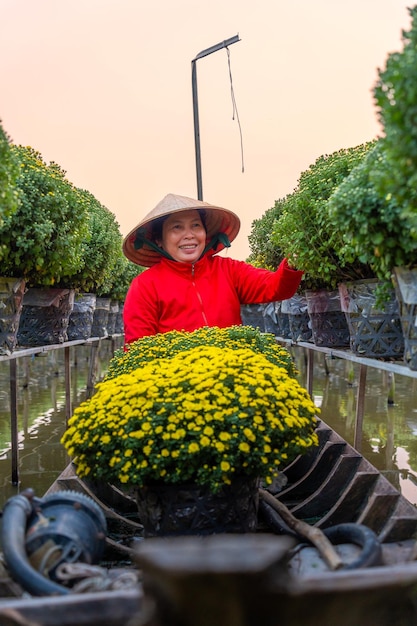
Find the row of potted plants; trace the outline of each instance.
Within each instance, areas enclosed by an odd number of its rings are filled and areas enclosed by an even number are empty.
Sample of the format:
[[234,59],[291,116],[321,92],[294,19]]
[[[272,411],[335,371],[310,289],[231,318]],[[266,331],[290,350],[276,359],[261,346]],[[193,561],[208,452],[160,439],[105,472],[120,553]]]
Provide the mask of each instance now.
[[[414,88],[414,77],[417,64],[417,6],[410,10],[412,21],[411,29],[403,34],[404,50],[389,55],[384,69],[380,70],[373,92],[378,115],[384,132],[383,136],[364,144],[319,157],[300,177],[294,191],[278,201],[262,218],[253,222],[249,239],[251,247],[250,262],[272,268],[284,256],[297,259],[297,265],[306,271],[299,296],[318,291],[322,305],[324,289],[330,293],[327,301],[333,309],[339,297],[341,312],[349,313],[362,306],[381,318],[374,328],[368,327],[366,332],[372,334],[384,323],[384,313],[393,318],[396,325],[401,326],[405,344],[404,359],[412,369],[417,369],[417,328],[415,324],[417,313],[417,147],[417,130],[414,122],[417,111],[417,92]],[[395,331],[396,353],[400,350],[400,342]],[[370,297],[375,294],[376,302],[371,304]],[[351,283],[356,283],[350,296]]]
[[9,353],[18,345],[39,345],[45,343],[59,343],[65,340],[69,315],[78,306],[82,294],[86,293],[99,298],[122,302],[132,279],[142,269],[126,259],[122,253],[122,236],[113,213],[100,203],[90,192],[76,187],[67,179],[65,171],[55,162],[47,164],[39,153],[32,148],[13,145],[0,125],[0,182],[2,189],[0,202],[0,353]]
[[[320,347],[337,348],[350,348],[354,354],[371,358],[405,360],[405,342],[399,310],[394,293],[394,299],[382,307],[376,306],[375,283],[366,280],[340,285],[340,291],[308,290],[295,296],[287,301],[245,306],[241,310],[244,323],[256,327],[265,332],[296,342],[311,342]],[[412,362],[406,361],[410,369],[414,369]],[[344,310],[341,310],[341,300],[344,304]]]

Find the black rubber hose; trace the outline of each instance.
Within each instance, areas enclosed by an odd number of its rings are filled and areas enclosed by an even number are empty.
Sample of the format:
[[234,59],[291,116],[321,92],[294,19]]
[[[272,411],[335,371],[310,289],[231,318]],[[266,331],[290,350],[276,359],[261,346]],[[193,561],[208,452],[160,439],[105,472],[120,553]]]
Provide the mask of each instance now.
[[380,541],[374,532],[369,528],[364,525],[355,523],[344,523],[322,530],[333,545],[344,543],[351,543],[362,548],[362,549],[357,559],[343,566],[343,569],[353,569],[369,567],[380,564],[381,562],[382,551]]
[[[378,565],[381,561],[381,557],[382,551],[380,542],[376,534],[370,529],[362,524],[352,523],[344,523],[321,530],[331,542],[335,545],[343,543],[348,543],[356,545],[362,548],[360,553],[356,559],[350,563],[344,564],[342,569],[346,570],[363,568]],[[298,537],[296,533],[288,527],[277,512],[269,505],[264,500],[260,500],[259,505],[260,518],[271,530],[277,534],[287,534]]]
[[27,520],[32,512],[32,506],[28,498],[23,495],[17,495],[8,500],[3,510],[2,521],[2,545],[5,561],[12,576],[23,588],[34,596],[59,595],[65,595],[70,593],[69,589],[53,582],[36,571],[31,565],[27,557],[25,546],[25,537]]

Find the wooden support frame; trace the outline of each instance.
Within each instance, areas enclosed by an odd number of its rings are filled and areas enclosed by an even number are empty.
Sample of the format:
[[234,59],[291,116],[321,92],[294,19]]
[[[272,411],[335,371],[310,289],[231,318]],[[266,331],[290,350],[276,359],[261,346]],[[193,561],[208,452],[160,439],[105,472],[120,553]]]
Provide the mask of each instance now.
[[368,358],[357,355],[346,349],[335,349],[318,346],[309,342],[295,342],[289,339],[278,337],[276,337],[277,342],[288,347],[299,347],[307,350],[306,387],[310,395],[313,396],[314,368],[314,356],[316,352],[321,352],[332,358],[338,358],[359,364],[359,376],[356,401],[355,430],[354,437],[354,447],[361,453],[365,401],[366,397],[366,387],[367,371],[369,367],[388,372],[392,376],[398,374],[417,379],[417,372],[398,362],[386,361],[373,358]]
[[[0,355],[0,362],[9,361],[9,373],[10,383],[9,387],[10,399],[10,421],[11,443],[11,470],[12,484],[16,487],[19,483],[19,467],[18,398],[18,360],[26,356],[31,356],[62,349],[64,350],[65,384],[65,417],[66,423],[72,414],[70,349],[74,346],[86,345],[91,347],[90,371],[87,383],[87,392],[91,395],[93,391],[96,380],[99,349],[103,338],[99,337],[95,337],[87,340],[78,340],[66,342],[62,344],[54,344],[24,349],[18,349],[9,355]],[[109,336],[105,338],[112,341],[112,350],[114,351],[117,339],[123,336],[118,334]]]

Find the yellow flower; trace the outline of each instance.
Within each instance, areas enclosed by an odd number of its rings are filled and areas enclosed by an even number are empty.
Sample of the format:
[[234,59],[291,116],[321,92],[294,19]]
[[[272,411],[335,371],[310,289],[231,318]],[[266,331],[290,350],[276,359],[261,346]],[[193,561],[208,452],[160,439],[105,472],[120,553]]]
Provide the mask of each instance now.
[[216,490],[223,484],[230,484],[235,475],[267,478],[276,474],[276,469],[318,443],[315,433],[315,416],[318,411],[306,390],[297,382],[289,352],[277,345],[274,339],[247,327],[230,327],[225,329],[207,328],[190,333],[172,332],[144,338],[133,344],[125,354],[115,356],[109,369],[109,376],[97,386],[94,395],[75,410],[62,441],[68,452],[77,459],[79,476],[90,475],[92,479],[144,485],[150,481],[183,482],[197,482]]

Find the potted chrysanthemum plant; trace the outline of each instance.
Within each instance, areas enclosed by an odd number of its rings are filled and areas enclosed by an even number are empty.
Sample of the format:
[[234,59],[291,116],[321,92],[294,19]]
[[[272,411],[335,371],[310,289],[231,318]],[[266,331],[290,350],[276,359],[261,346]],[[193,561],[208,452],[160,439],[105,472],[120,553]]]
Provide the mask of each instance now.
[[[317,409],[307,392],[296,379],[288,361],[252,349],[244,340],[226,347],[221,343],[227,335],[226,329],[218,329],[219,343],[200,343],[210,330],[192,333],[176,333],[183,340],[188,337],[189,347],[176,350],[172,332],[137,342],[148,343],[148,361],[135,367],[128,363],[130,349],[126,354],[125,373],[113,374],[97,386],[95,394],[75,410],[62,441],[71,456],[76,457],[77,474],[81,477],[135,488],[140,516],[146,535],[250,531],[256,528],[258,486],[259,478],[270,484],[282,467],[317,443],[315,431]],[[156,358],[151,343],[155,346],[165,345],[166,356]],[[120,368],[124,357],[119,355],[116,359]],[[255,329],[244,329],[246,333],[258,333]],[[217,329],[211,329],[213,339]]]

